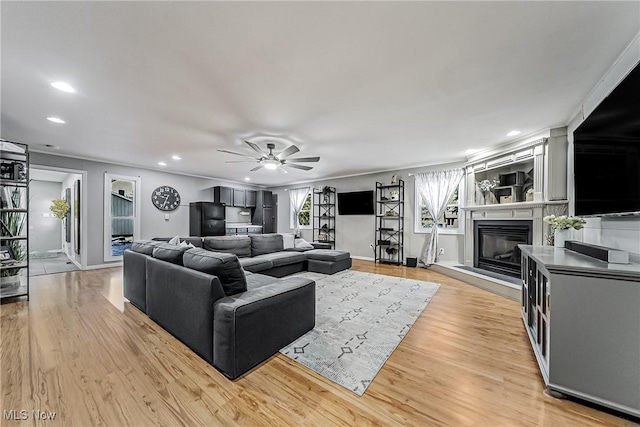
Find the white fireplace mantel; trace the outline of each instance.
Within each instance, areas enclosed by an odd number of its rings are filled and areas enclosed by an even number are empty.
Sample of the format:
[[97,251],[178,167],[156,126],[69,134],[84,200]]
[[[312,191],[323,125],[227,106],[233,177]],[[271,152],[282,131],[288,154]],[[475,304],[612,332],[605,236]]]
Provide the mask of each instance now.
[[567,147],[566,128],[551,129],[548,137],[530,140],[525,144],[514,144],[499,152],[493,152],[487,156],[473,158],[467,166],[467,188],[475,189],[477,172],[518,163],[528,158],[533,160],[534,170],[533,201],[476,205],[472,190],[467,192],[466,205],[461,208],[464,213],[465,221],[464,265],[474,267],[474,222],[486,220],[532,220],[532,245],[544,245],[544,235],[547,230],[543,222],[544,216],[551,214],[561,214],[566,213],[568,202],[566,198],[566,153]]

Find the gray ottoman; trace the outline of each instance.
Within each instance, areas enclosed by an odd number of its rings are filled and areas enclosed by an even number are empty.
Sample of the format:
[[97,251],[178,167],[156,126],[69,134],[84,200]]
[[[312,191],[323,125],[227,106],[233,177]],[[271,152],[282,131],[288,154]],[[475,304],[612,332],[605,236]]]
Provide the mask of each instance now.
[[352,261],[349,252],[323,249],[312,249],[314,250],[305,251],[304,253],[308,261],[308,271],[326,274],[333,274],[337,272],[345,270],[351,267]]

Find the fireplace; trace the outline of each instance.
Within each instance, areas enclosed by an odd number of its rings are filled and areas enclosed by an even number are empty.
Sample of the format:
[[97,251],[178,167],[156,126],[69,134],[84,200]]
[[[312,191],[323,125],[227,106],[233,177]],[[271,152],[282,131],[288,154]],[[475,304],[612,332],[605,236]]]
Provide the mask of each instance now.
[[521,266],[521,257],[518,244],[532,244],[532,221],[522,220],[509,220],[499,221],[474,221],[474,267],[497,273],[520,278]]

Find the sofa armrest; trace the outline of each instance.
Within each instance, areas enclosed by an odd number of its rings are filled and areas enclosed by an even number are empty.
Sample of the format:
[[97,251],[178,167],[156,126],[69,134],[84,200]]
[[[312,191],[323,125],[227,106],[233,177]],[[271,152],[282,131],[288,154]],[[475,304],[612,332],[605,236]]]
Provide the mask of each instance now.
[[315,326],[315,281],[303,278],[287,278],[259,288],[218,300],[214,305],[213,365],[231,379],[236,378],[266,359],[310,330]]
[[146,263],[147,255],[129,250],[125,250],[123,254],[123,293],[125,298],[136,307],[146,313]]
[[147,313],[149,317],[207,361],[213,363],[213,306],[215,301],[225,297],[222,287],[218,277],[153,258],[148,258],[146,268],[146,297]]

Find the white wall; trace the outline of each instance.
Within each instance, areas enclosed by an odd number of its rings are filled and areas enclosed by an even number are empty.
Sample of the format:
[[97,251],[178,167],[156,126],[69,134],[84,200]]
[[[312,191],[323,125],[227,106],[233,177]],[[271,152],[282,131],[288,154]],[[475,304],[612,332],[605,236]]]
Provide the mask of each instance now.
[[[414,213],[415,209],[414,190],[414,177],[407,174],[437,170],[443,170],[463,167],[463,162],[450,164],[408,169],[396,171],[317,181],[310,183],[292,185],[287,187],[281,187],[269,188],[278,198],[277,228],[279,232],[291,232],[290,221],[289,196],[284,188],[296,188],[305,186],[316,187],[327,185],[335,187],[338,193],[342,192],[375,190],[377,182],[390,185],[392,174],[405,181],[405,214],[404,227],[405,257],[419,257],[422,250],[430,234],[414,232]],[[374,255],[370,247],[370,243],[375,243],[375,215],[336,215],[336,249],[350,252],[352,256],[373,259]],[[445,249],[445,254],[439,257],[439,261],[449,261],[462,263],[464,248],[464,234],[444,234],[440,233],[438,246]],[[302,230],[301,235],[307,240],[312,241],[312,230]],[[461,228],[460,233],[465,232]]]
[[[570,213],[574,214],[574,179],[573,132],[617,85],[640,61],[640,34],[631,43],[582,103],[580,111],[568,126],[568,139],[569,143],[568,152],[568,188]],[[630,252],[632,260],[640,263],[640,219],[636,217],[604,217],[600,218],[588,218],[584,230],[573,232],[573,238],[588,243],[605,246]]]
[[62,250],[62,221],[54,216],[49,208],[53,199],[59,199],[62,188],[61,183],[47,181],[31,180],[29,188],[30,197],[29,208],[29,248],[30,252],[37,252],[58,251]]
[[[104,246],[103,226],[104,212],[104,172],[116,174],[141,177],[141,239],[148,239],[161,236],[168,237],[177,235],[189,236],[189,203],[196,201],[213,201],[212,187],[218,185],[231,186],[237,188],[256,189],[256,187],[226,181],[193,177],[158,171],[148,170],[68,157],[31,152],[30,159],[31,164],[60,168],[87,171],[86,187],[88,196],[86,201],[87,211],[87,266],[106,264],[103,260]],[[169,185],[177,189],[181,196],[181,205],[176,211],[166,213],[170,219],[164,220],[165,213],[155,208],[151,202],[151,192],[160,185]]]

